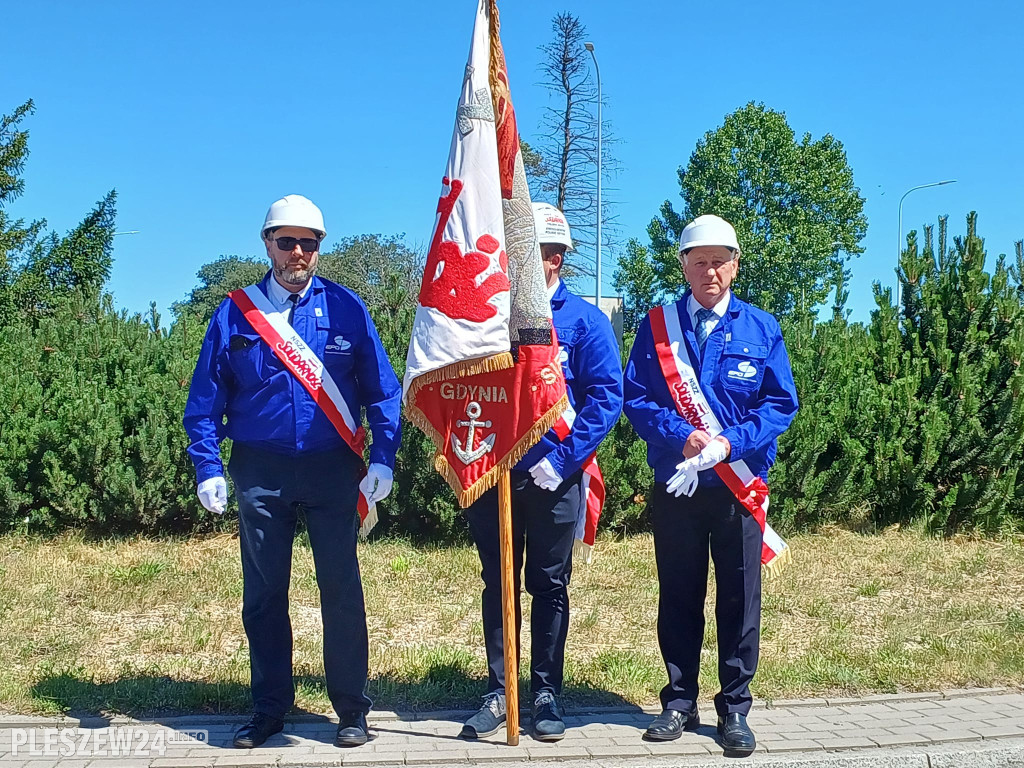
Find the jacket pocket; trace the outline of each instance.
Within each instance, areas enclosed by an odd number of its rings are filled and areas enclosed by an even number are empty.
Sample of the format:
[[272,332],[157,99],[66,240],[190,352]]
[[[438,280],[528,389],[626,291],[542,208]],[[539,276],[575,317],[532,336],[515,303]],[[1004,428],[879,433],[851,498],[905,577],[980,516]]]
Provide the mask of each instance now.
[[749,391],[757,391],[763,379],[765,362],[768,352],[767,345],[736,339],[726,342],[723,353],[719,377],[719,381],[727,388]]
[[258,336],[249,336],[242,334],[235,334],[230,337],[228,355],[230,367],[239,386],[245,389],[257,388],[263,384],[263,346]]

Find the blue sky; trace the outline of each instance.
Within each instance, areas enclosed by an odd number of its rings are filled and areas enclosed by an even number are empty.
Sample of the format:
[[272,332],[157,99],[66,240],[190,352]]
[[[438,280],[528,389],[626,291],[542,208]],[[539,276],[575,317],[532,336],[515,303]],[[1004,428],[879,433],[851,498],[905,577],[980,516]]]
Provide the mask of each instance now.
[[[307,194],[325,210],[329,239],[362,232],[403,233],[412,247],[428,242],[469,42],[476,0],[275,3],[235,0],[167,3],[11,0],[5,10],[5,72],[0,80],[0,113],[34,98],[26,192],[10,209],[16,217],[45,217],[60,232],[72,228],[109,188],[119,191],[118,230],[140,230],[117,238],[111,288],[119,305],[141,312],[154,299],[163,313],[194,286],[198,267],[222,254],[260,254],[258,230],[270,201],[289,192]],[[676,168],[686,162],[698,138],[751,99],[785,112],[796,134],[831,132],[844,143],[870,219],[865,255],[852,263],[851,307],[856,319],[867,319],[874,279],[892,284],[897,242],[897,202],[907,187],[951,177],[958,184],[912,193],[904,205],[905,230],[949,213],[953,233],[963,232],[966,213],[975,209],[990,253],[1012,253],[1014,240],[1024,238],[1024,4],[1009,0],[968,4],[948,2],[650,2],[499,0],[514,100],[523,138],[532,139],[548,96],[538,85],[539,46],[551,38],[550,19],[567,9],[584,20],[600,60],[608,118],[621,141],[614,151],[622,167],[613,192],[622,237],[645,237],[645,227],[665,198],[679,203]],[[615,254],[605,252],[606,292],[610,290]]]

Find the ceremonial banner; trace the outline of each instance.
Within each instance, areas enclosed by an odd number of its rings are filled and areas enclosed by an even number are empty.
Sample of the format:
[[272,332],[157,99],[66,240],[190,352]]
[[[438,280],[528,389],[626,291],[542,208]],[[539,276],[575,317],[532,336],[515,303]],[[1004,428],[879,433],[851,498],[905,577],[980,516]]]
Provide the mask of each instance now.
[[[324,364],[288,321],[285,312],[277,310],[257,285],[229,292],[229,297],[243,313],[247,321],[289,371],[295,376],[321,409],[346,443],[362,461],[365,442],[365,430],[357,418],[359,411],[350,408]],[[360,489],[357,501],[357,509],[360,519],[360,535],[366,537],[379,520],[376,509]],[[365,462],[360,473],[360,479],[366,474]]]
[[[678,412],[692,426],[715,437],[724,429],[699,386],[699,380],[691,363],[679,319],[677,304],[666,307],[655,307],[649,314],[659,364]],[[766,572],[772,574],[788,562],[791,556],[789,547],[767,522],[766,517],[769,504],[769,490],[767,484],[759,477],[753,474],[743,459],[714,465],[715,471],[737,499],[751,514],[758,523],[763,535],[761,563]]]
[[499,472],[511,468],[554,423],[568,403],[556,342],[511,98],[495,0],[481,0],[478,8],[433,235],[431,239],[407,361],[404,388],[407,417],[431,438],[436,449],[435,468],[447,479],[462,506],[468,506],[496,482]]

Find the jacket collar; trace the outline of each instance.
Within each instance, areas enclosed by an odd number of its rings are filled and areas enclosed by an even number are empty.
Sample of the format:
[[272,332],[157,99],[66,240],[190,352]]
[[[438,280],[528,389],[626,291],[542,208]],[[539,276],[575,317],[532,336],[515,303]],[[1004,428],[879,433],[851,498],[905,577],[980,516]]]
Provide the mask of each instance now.
[[[690,327],[688,305],[693,290],[687,289],[677,303],[680,313],[681,320],[685,320],[687,327]],[[736,296],[735,292],[730,290],[730,297],[728,306],[725,314],[733,318],[741,312],[743,302]]]
[[567,300],[569,293],[564,281],[560,279],[557,287],[551,299],[551,304],[554,305],[560,306]]
[[[300,298],[299,305],[305,304],[311,295],[321,293],[324,289],[323,281],[315,274],[311,280],[310,284],[304,295]],[[272,269],[268,271],[258,285],[261,291],[270,299],[271,281],[274,279]]]

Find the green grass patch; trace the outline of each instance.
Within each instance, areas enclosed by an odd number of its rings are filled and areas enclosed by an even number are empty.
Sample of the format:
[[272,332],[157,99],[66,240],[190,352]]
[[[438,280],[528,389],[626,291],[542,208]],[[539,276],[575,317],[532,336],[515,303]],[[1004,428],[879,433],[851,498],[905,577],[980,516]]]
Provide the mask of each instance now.
[[[235,713],[249,710],[248,651],[240,620],[241,576],[237,540],[228,535],[192,539],[93,541],[71,534],[52,539],[13,535],[0,538],[0,657],[0,710],[25,713],[118,713],[145,715],[186,712]],[[761,663],[753,688],[762,699],[1021,684],[1024,671],[1024,540],[931,539],[918,531],[892,531],[866,536],[837,530],[791,538],[795,563],[764,587]],[[480,563],[472,547],[436,548],[385,540],[359,546],[371,646],[369,693],[379,708],[414,710],[473,707],[479,702],[486,680],[480,612]],[[658,591],[651,536],[641,535],[620,541],[600,540],[593,565],[575,567],[570,592],[572,615],[567,651],[565,697],[570,704],[655,704],[666,675],[655,637]],[[300,536],[295,543],[291,597],[298,710],[330,711],[322,670],[322,629],[314,567],[307,540]],[[700,682],[702,698],[717,691],[717,653],[714,623],[714,585],[709,586]],[[530,635],[527,621],[522,633],[523,659],[519,685],[528,693]],[[529,596],[523,593],[523,615],[529,617]]]

